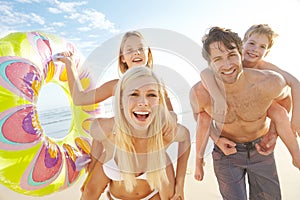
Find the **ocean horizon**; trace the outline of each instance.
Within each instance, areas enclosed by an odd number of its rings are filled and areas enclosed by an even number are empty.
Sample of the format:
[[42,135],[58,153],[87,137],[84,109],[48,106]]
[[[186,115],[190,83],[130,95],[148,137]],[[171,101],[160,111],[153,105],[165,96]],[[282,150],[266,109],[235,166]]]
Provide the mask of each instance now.
[[71,108],[68,106],[64,106],[60,107],[42,110],[38,110],[38,116],[40,124],[46,135],[51,138],[57,139],[61,139],[65,137],[68,133],[71,127],[72,115]]

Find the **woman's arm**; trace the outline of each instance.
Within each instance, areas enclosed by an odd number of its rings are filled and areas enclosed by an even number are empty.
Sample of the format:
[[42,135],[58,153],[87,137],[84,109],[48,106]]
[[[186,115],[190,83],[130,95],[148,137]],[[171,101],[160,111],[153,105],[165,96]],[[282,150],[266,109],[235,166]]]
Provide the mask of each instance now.
[[177,131],[176,129],[175,142],[179,142],[178,147],[178,155],[176,171],[175,184],[175,192],[174,196],[170,199],[176,199],[181,196],[181,199],[184,199],[184,183],[187,167],[188,160],[190,152],[190,144],[191,146],[190,135],[189,130],[185,127],[179,124],[178,123]]
[[93,163],[92,161],[93,166],[90,167],[90,170],[84,184],[84,187],[82,193],[81,200],[98,200],[101,195],[107,186],[110,182],[110,180],[105,174],[103,170],[103,166],[101,162],[100,162],[95,159]]

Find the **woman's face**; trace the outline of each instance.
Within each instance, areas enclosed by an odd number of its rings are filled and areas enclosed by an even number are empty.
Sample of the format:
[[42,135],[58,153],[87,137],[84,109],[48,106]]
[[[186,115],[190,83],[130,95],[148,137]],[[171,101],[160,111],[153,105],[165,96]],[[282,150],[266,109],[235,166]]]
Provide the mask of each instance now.
[[129,69],[130,68],[132,67],[146,65],[148,58],[147,59],[148,52],[148,48],[145,44],[143,40],[137,36],[131,36],[129,37],[128,37],[124,44],[124,46],[122,50],[123,55],[122,56],[122,62],[126,63]]
[[138,130],[147,130],[152,121],[156,114],[159,103],[159,94],[158,85],[155,79],[151,77],[140,77],[130,82],[127,86],[123,91],[122,99],[123,111],[126,119],[134,129]]

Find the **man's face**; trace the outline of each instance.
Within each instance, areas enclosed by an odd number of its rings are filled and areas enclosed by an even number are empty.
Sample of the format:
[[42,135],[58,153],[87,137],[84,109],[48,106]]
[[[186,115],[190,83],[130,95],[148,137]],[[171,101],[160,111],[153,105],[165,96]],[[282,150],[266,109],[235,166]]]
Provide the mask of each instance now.
[[210,65],[216,77],[221,80],[226,84],[231,84],[235,82],[238,78],[240,75],[242,71],[242,59],[240,54],[239,53],[237,48],[235,48],[231,50],[226,48],[224,44],[220,42],[214,42],[209,45],[210,49],[210,53],[211,59]]

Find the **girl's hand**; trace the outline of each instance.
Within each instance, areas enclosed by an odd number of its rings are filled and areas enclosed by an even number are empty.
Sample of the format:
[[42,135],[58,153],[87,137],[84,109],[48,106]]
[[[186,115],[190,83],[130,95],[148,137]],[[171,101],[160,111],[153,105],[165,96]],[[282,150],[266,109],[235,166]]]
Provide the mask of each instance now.
[[68,51],[64,52],[58,53],[52,56],[53,61],[59,61],[63,62],[66,66],[73,66],[71,65],[75,62],[73,56],[74,58],[73,53],[74,52]]

